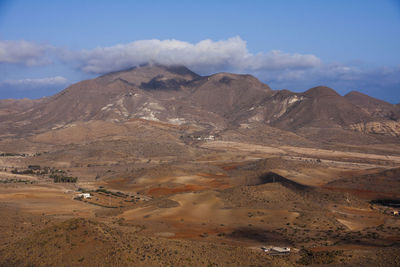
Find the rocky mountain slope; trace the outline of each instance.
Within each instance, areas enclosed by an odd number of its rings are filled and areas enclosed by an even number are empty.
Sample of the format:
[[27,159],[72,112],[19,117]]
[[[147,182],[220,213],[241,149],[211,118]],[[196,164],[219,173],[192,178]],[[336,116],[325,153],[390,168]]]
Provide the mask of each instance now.
[[349,126],[354,130],[366,133],[381,134],[388,134],[394,136],[400,136],[400,126],[399,122],[400,118],[400,105],[393,105],[384,101],[373,98],[367,95],[357,92],[353,91],[344,96],[347,99],[353,104],[359,107],[365,111],[371,117],[375,119],[371,121],[358,122]]
[[360,134],[366,140],[389,138],[395,141],[400,134],[400,107],[357,92],[352,92],[343,97],[330,88],[321,86],[310,89],[303,93],[296,93],[285,90],[274,91],[251,75],[242,75],[227,73],[220,73],[208,76],[201,76],[182,66],[146,65],[122,71],[110,73],[91,80],[81,81],[50,97],[34,101],[24,100],[0,100],[0,129],[4,136],[15,135],[23,136],[28,134],[39,133],[54,129],[67,128],[77,124],[93,121],[105,121],[115,123],[122,123],[134,119],[141,119],[171,124],[192,126],[201,131],[212,133],[241,128],[252,128],[267,125],[311,139],[318,137],[328,141],[338,141],[345,133],[357,140]]

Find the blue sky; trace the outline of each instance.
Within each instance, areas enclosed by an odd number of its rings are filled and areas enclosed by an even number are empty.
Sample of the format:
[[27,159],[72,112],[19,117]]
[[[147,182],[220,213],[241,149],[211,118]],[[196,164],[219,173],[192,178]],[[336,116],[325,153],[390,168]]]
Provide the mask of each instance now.
[[165,64],[183,64],[203,75],[224,71],[252,74],[275,89],[288,89],[294,91],[302,91],[321,84],[330,86],[342,94],[356,90],[393,103],[400,103],[400,0],[366,0],[250,1],[98,1],[22,1],[0,0],[0,98],[21,97],[37,98],[55,93],[72,83],[97,76],[103,73],[129,67],[149,61]]

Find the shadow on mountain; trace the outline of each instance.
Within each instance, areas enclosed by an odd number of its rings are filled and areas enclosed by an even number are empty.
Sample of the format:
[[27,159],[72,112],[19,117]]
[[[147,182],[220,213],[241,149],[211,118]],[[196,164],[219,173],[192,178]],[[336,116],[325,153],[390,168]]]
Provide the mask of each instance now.
[[253,180],[248,182],[249,187],[250,186],[254,186],[267,184],[274,183],[279,183],[283,186],[296,191],[302,191],[310,189],[310,187],[293,181],[273,172],[267,172],[254,179]]
[[140,86],[141,89],[146,90],[173,90],[177,91],[178,90],[183,86],[187,84],[188,82],[184,80],[174,79],[163,79],[163,75],[159,75],[148,82],[146,83],[142,82]]

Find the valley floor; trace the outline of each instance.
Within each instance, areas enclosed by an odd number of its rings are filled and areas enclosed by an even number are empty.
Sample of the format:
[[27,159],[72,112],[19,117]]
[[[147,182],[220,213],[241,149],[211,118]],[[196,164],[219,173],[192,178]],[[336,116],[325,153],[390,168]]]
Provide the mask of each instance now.
[[[333,266],[400,266],[400,216],[391,214],[400,208],[385,206],[372,201],[382,199],[400,200],[400,155],[381,148],[362,148],[339,150],[289,146],[267,146],[234,141],[200,141],[187,156],[134,157],[93,156],[81,161],[73,152],[63,157],[57,150],[37,156],[37,150],[26,156],[3,156],[0,160],[0,266],[236,266],[291,266],[329,264]],[[291,247],[291,254],[274,256],[264,252],[261,247]],[[55,183],[49,174],[79,178],[76,183]],[[91,197],[87,199],[78,194],[90,193]]]

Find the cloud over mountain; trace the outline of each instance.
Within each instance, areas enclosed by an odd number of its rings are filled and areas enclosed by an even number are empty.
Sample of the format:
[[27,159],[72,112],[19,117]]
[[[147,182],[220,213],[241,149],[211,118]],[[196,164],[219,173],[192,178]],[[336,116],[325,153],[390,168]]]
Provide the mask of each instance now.
[[299,69],[316,67],[320,64],[320,60],[314,55],[290,54],[279,51],[272,51],[265,53],[252,54],[248,51],[246,42],[237,36],[229,39],[220,41],[204,40],[194,44],[177,40],[142,40],[136,41],[126,44],[120,44],[109,47],[100,47],[90,50],[81,51],[73,57],[80,61],[81,69],[86,72],[97,73],[103,73],[118,70],[137,65],[149,62],[153,62],[168,65],[184,65],[200,72],[207,69],[218,70],[216,69],[239,70],[270,70],[293,69]]

